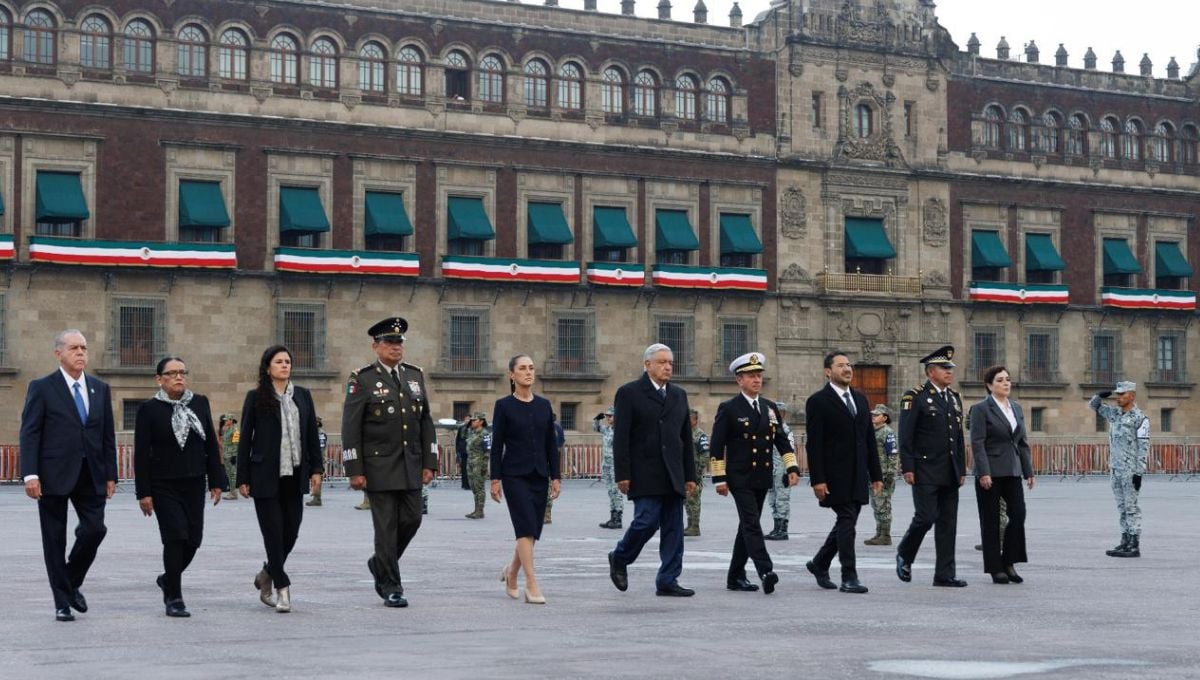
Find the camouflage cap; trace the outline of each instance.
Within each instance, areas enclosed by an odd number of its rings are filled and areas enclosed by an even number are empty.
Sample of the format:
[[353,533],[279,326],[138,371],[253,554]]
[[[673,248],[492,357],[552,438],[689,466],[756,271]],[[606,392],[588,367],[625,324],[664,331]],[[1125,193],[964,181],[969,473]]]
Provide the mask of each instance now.
[[615,414],[615,408],[610,406],[604,411],[604,415],[607,416],[614,416]]
[[486,412],[478,411],[471,414],[471,418],[469,419],[476,420],[482,420],[486,421],[487,417]]
[[1116,384],[1113,394],[1122,394],[1128,392],[1136,392],[1136,384],[1131,381],[1121,381]]
[[892,411],[886,404],[878,404],[869,412],[873,415],[883,415],[890,423],[892,416]]

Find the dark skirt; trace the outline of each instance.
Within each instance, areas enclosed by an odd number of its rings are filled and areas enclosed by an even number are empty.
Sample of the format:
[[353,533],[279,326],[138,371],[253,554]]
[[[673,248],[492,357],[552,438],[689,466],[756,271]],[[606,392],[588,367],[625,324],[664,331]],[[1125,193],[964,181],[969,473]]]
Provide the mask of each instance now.
[[549,479],[534,473],[525,476],[509,477],[502,477],[502,487],[516,538],[531,537],[540,541],[548,495]]
[[204,506],[207,494],[205,486],[205,476],[176,479],[156,479],[151,482],[151,495],[162,541],[185,540],[199,547],[203,532]]

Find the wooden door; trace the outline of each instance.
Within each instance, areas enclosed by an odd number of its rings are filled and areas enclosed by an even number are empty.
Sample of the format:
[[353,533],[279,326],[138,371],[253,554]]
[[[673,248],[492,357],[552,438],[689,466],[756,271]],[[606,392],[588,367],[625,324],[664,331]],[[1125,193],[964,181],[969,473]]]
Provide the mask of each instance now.
[[871,408],[878,404],[890,405],[888,399],[888,366],[871,366],[855,365],[851,387],[864,393]]

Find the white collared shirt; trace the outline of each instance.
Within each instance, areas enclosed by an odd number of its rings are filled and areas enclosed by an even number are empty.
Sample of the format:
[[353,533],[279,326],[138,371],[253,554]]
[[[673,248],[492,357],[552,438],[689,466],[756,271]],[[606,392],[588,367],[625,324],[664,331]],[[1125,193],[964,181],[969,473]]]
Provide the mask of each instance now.
[[1011,399],[1002,404],[997,400],[995,399],[993,395],[989,394],[988,397],[1000,410],[1004,414],[1010,425],[1011,430],[1015,432],[1017,428],[1017,420],[1015,416],[1015,410],[1013,409]]
[[86,411],[90,414],[90,403],[89,392],[86,381],[86,374],[81,374],[78,380],[72,377],[60,366],[60,373],[66,381],[68,391],[74,404],[74,385],[77,381],[80,385],[80,390],[84,403]]
[[742,392],[741,394],[747,401],[750,405],[753,410],[759,413],[763,413],[762,412],[759,407],[760,397],[752,397]]
[[662,390],[666,388],[667,384],[661,384],[657,383],[654,379],[647,376],[654,387],[656,391]]
[[[832,389],[836,392],[840,400],[845,401],[845,395],[850,393],[849,387],[844,389],[835,384],[830,381],[829,384]],[[852,401],[853,399],[852,393],[851,397]]]

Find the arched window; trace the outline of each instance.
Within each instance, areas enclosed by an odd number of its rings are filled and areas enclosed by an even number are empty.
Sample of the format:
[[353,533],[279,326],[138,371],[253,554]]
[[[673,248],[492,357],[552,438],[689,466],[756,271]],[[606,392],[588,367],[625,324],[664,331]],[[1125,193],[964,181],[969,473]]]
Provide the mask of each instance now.
[[1141,147],[1141,138],[1143,133],[1142,124],[1138,121],[1132,119],[1126,122],[1122,139],[1122,158],[1133,161],[1141,160],[1142,156]]
[[1086,154],[1086,132],[1088,125],[1082,114],[1075,114],[1070,117],[1065,136],[1065,151],[1067,155],[1082,156]]
[[309,81],[312,86],[325,89],[336,89],[338,85],[338,67],[337,48],[334,42],[327,38],[319,38],[312,43],[309,59]]
[[136,19],[129,22],[124,29],[123,50],[123,57],[124,67],[127,72],[145,74],[154,72],[154,35],[153,30],[149,23],[140,19]]
[[549,105],[548,93],[549,89],[549,70],[545,62],[538,59],[533,59],[526,63],[524,70],[524,101],[527,107],[544,108]]
[[705,108],[704,113],[707,120],[719,124],[727,124],[729,120],[729,100],[731,89],[728,82],[724,79],[719,77],[710,78],[706,85],[705,102]]
[[99,15],[90,15],[80,24],[80,63],[83,68],[103,70],[109,70],[112,65],[111,47],[112,37],[112,30],[108,20]]
[[1059,154],[1059,138],[1061,125],[1061,121],[1057,113],[1051,112],[1046,112],[1041,119],[1041,124],[1038,129],[1036,148],[1042,153],[1049,154]]
[[456,50],[451,52],[446,56],[444,68],[445,78],[445,89],[447,100],[466,101],[470,99],[470,62],[465,53]]
[[504,66],[501,60],[496,55],[487,55],[480,60],[478,78],[478,96],[481,101],[496,103],[501,103],[504,99]]
[[1029,123],[1029,116],[1023,109],[1013,109],[1009,116],[1008,131],[1008,149],[1012,151],[1027,151],[1027,146]]
[[228,29],[222,33],[219,39],[218,58],[218,74],[221,78],[229,80],[246,80],[248,76],[248,52],[249,40],[243,32],[237,29]]
[[35,9],[26,14],[25,19],[23,60],[34,64],[51,65],[55,63],[55,23],[53,17],[45,10]]
[[983,141],[984,146],[991,148],[1000,148],[1001,142],[1001,132],[1003,117],[1002,110],[997,106],[992,105],[986,108],[984,112]]
[[11,56],[11,38],[12,22],[11,17],[7,11],[0,7],[0,60],[8,60]]
[[856,105],[855,112],[855,132],[858,137],[863,139],[871,137],[874,131],[873,120],[873,111],[870,105],[864,103]]
[[1191,125],[1186,125],[1182,127],[1179,137],[1178,148],[1178,156],[1179,162],[1188,165],[1196,165],[1200,156],[1198,153],[1198,145],[1200,145],[1200,137],[1195,126]]
[[375,42],[368,42],[360,49],[358,65],[358,88],[365,93],[381,94],[386,91],[385,75],[387,71],[386,66],[386,53],[381,45]]
[[207,76],[207,36],[201,28],[195,25],[187,25],[179,33],[177,37],[177,71],[180,76],[202,78]]
[[603,112],[609,114],[624,114],[625,101],[624,97],[625,81],[624,74],[614,66],[605,69],[602,75],[601,92],[602,99],[601,106]]
[[420,96],[423,92],[423,54],[413,46],[404,46],[397,54],[397,94],[412,96]]
[[1151,159],[1159,163],[1168,163],[1172,161],[1172,151],[1174,132],[1173,126],[1167,122],[1159,122],[1155,128],[1154,135],[1150,141],[1150,155]]
[[632,98],[633,111],[636,116],[651,117],[657,115],[657,80],[652,72],[644,70],[637,73],[633,81]]
[[1107,117],[1101,120],[1100,129],[1100,154],[1103,158],[1114,159],[1117,157],[1117,141],[1119,125],[1116,120],[1110,117]]
[[676,90],[676,117],[683,120],[694,121],[698,119],[699,109],[699,82],[694,76],[687,74],[682,74],[677,77],[675,84]]
[[287,34],[280,34],[273,38],[270,45],[269,62],[269,77],[271,82],[286,85],[298,85],[299,69],[298,42],[291,36]]
[[560,67],[558,73],[558,81],[556,86],[557,104],[559,108],[571,110],[578,110],[582,108],[583,76],[583,70],[576,64],[568,61]]

